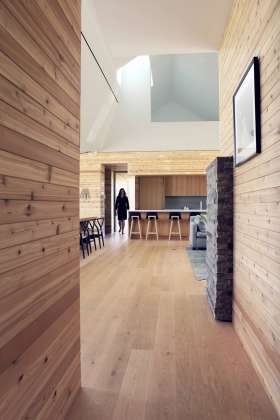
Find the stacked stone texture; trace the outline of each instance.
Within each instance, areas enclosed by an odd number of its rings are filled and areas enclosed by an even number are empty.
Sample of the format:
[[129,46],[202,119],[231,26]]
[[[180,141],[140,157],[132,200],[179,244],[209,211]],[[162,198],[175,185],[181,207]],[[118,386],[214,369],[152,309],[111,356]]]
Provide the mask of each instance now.
[[215,319],[222,321],[232,321],[232,315],[233,274],[233,157],[217,157],[209,166],[207,170],[207,206],[208,210],[207,219],[207,248],[206,261],[208,270],[207,287],[208,300],[214,315]]

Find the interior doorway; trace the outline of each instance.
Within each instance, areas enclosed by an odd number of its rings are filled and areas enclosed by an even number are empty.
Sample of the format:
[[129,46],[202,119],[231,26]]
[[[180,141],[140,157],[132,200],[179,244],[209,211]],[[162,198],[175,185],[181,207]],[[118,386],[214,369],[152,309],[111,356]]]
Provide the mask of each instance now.
[[114,233],[118,230],[118,226],[117,219],[115,213],[115,204],[116,198],[120,188],[124,188],[127,192],[130,203],[130,208],[135,208],[135,177],[128,175],[127,170],[127,163],[120,163],[116,164],[104,164],[104,201],[103,205],[105,220],[105,233],[106,235]]
[[[115,203],[117,195],[118,195],[120,189],[123,188],[125,189],[129,202],[130,209],[133,210],[135,209],[135,176],[130,175],[125,171],[115,171],[114,174],[114,203]],[[114,232],[115,232],[119,229],[117,217],[115,212],[113,208],[113,218]],[[125,233],[128,233],[128,224],[126,221],[125,228]]]

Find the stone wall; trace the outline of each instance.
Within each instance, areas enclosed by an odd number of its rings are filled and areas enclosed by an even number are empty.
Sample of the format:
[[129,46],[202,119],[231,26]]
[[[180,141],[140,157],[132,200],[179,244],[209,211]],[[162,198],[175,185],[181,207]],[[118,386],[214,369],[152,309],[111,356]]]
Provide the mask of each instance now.
[[207,291],[209,303],[214,315],[215,319],[223,321],[232,321],[232,302],[233,280],[233,157],[218,157],[211,163],[207,169],[207,204],[208,210],[207,233],[207,250],[206,261],[208,270],[207,287]]

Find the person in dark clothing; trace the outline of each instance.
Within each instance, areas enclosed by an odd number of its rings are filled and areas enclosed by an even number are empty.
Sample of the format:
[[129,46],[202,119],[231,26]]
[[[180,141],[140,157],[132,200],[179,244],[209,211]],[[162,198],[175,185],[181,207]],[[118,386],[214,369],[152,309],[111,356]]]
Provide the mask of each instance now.
[[117,197],[115,205],[115,210],[118,217],[119,225],[119,232],[124,233],[125,221],[126,219],[127,221],[127,210],[129,210],[129,202],[125,191],[124,188],[121,188]]

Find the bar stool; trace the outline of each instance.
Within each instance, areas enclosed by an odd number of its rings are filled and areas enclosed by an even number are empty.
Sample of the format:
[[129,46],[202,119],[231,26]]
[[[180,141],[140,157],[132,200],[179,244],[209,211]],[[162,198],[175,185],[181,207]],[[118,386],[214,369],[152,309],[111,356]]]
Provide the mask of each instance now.
[[[169,236],[169,240],[170,240],[172,235],[177,236],[179,236],[180,240],[182,239],[181,230],[181,226],[180,222],[181,218],[181,213],[173,212],[171,213],[169,213],[170,225]],[[174,232],[173,229],[176,221],[177,223],[178,230]]]
[[[156,212],[147,212],[146,217],[146,218],[148,221],[146,233],[146,240],[148,239],[149,235],[156,235],[157,240],[159,239],[158,232],[157,222],[158,218],[158,213]],[[152,222],[154,222],[155,231],[150,231],[150,229],[152,226]]]
[[[139,238],[142,239],[142,235],[141,222],[140,223],[141,217],[141,213],[139,212],[131,212],[129,213],[130,225],[130,235],[129,233],[130,239],[134,233],[134,235],[139,235]],[[136,231],[133,230],[134,223],[135,221],[135,227],[138,226],[138,230]]]

